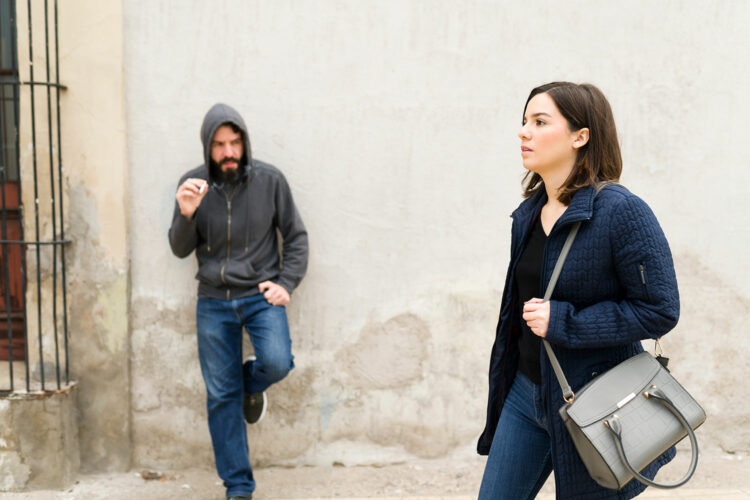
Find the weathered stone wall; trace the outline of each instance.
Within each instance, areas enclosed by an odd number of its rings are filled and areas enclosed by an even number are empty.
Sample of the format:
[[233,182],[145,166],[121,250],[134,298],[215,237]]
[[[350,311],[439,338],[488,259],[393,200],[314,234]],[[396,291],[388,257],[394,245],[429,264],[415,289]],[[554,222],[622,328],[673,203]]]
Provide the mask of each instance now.
[[[194,333],[195,265],[193,258],[181,261],[171,256],[166,239],[178,176],[202,161],[199,128],[204,112],[217,100],[232,104],[246,117],[256,155],[284,170],[311,236],[310,272],[289,306],[297,368],[270,392],[269,419],[249,430],[255,463],[371,463],[471,453],[484,421],[488,359],[508,257],[510,214],[520,200],[521,166],[516,135],[525,98],[532,86],[558,79],[594,82],[609,96],[618,123],[625,163],[623,183],[649,202],[662,223],[675,256],[683,307],[681,325],[663,341],[678,378],[703,402],[710,417],[700,433],[704,447],[750,452],[750,415],[747,359],[750,348],[741,340],[749,318],[750,262],[742,256],[750,238],[750,216],[744,208],[750,171],[743,145],[750,68],[745,64],[750,6],[747,2],[629,2],[627,6],[590,0],[571,5],[552,1],[526,3],[432,0],[361,2],[256,1],[126,2],[124,6],[125,86],[130,186],[109,196],[91,180],[71,184],[71,200],[90,235],[79,243],[90,248],[77,274],[83,279],[119,284],[121,235],[128,215],[131,271],[131,371],[118,370],[118,399],[131,386],[134,464],[172,467],[212,463]],[[69,66],[64,71],[73,91],[107,92],[107,107],[121,95],[101,88],[109,76],[89,85]],[[88,307],[76,312],[82,336],[112,335]],[[124,338],[117,332],[114,351],[94,346],[94,357],[120,364]],[[101,133],[121,134],[115,125],[84,129],[81,156]],[[117,76],[117,47],[96,60]],[[85,413],[91,421],[106,422],[110,414],[88,403]],[[119,302],[90,296],[103,312]],[[100,277],[100,253],[116,255]],[[124,173],[105,156],[106,171],[116,178]],[[96,442],[86,441],[82,450],[98,456]],[[86,154],[85,162],[96,173],[102,168]],[[130,214],[118,211],[125,191]],[[115,396],[90,382],[104,399]],[[105,235],[96,232],[114,226],[121,232]],[[82,110],[94,111],[93,102],[80,102]],[[69,65],[77,46],[71,39]]]

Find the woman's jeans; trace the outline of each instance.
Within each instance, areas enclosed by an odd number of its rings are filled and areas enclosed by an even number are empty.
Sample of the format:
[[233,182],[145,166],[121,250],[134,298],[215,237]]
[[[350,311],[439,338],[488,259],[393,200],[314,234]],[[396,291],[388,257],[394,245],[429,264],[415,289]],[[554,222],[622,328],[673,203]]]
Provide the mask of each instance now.
[[479,495],[479,500],[517,500],[534,499],[552,470],[551,453],[551,438],[547,429],[545,412],[542,406],[541,387],[532,383],[528,378],[518,372],[503,407],[486,464]]
[[[227,496],[250,496],[255,488],[255,484],[249,460],[246,426],[242,410],[244,393],[262,392],[272,384],[283,379],[294,366],[285,307],[270,305],[260,293],[252,296],[233,300],[222,300],[210,298],[199,298],[197,305],[197,328],[199,360],[206,388],[208,420],[218,475],[223,479]],[[257,359],[243,368],[242,351],[242,332],[243,326],[248,333]]]

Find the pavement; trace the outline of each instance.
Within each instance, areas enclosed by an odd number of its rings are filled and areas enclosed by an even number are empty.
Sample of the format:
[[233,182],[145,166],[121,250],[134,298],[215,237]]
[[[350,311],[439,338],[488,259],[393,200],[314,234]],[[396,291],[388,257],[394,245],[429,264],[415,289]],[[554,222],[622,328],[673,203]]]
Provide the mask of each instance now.
[[[475,499],[482,474],[485,459],[480,456],[459,459],[423,460],[405,463],[347,467],[340,464],[321,467],[271,467],[255,469],[257,485],[254,500],[360,500],[376,498],[380,500],[464,500]],[[189,469],[176,471],[138,470],[115,473],[81,475],[73,485],[63,489],[0,493],[1,500],[166,500],[178,499],[193,500],[223,500],[224,490],[214,470],[204,469]],[[750,500],[750,455],[702,452],[696,473],[687,485],[673,490],[648,489],[639,498],[655,500],[660,499],[675,499]],[[678,479],[689,463],[689,452],[678,451],[678,457],[660,473],[659,480],[670,481]],[[551,477],[538,496],[537,500],[551,500],[555,499],[553,482]]]

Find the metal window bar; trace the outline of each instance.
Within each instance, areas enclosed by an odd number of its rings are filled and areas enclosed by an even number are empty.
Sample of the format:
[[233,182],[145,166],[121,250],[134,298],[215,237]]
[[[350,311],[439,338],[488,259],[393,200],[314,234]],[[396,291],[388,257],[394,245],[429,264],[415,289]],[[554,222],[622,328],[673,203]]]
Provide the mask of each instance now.
[[[49,0],[44,0],[44,29],[46,68],[45,81],[36,81],[34,75],[34,44],[32,10],[32,0],[27,0],[29,59],[29,81],[20,81],[19,76],[16,0],[0,0],[0,10],[6,9],[10,20],[10,33],[4,34],[10,39],[11,53],[11,68],[3,68],[0,63],[0,74],[12,77],[0,82],[0,199],[3,259],[1,268],[5,281],[6,324],[8,345],[9,387],[0,387],[0,397],[17,394],[13,365],[13,323],[10,290],[9,246],[18,246],[20,250],[23,323],[25,374],[25,393],[33,393],[29,368],[30,362],[29,335],[27,317],[27,281],[26,247],[34,247],[36,274],[36,298],[39,380],[42,393],[48,391],[44,360],[45,354],[42,307],[44,294],[41,273],[42,248],[50,248],[52,253],[52,282],[51,299],[52,307],[51,327],[57,391],[62,388],[61,364],[64,371],[65,385],[70,383],[68,347],[68,332],[65,245],[71,241],[65,239],[64,224],[60,103],[60,91],[67,88],[60,84],[59,68],[58,1],[54,0],[53,7],[55,76],[51,82],[50,21]],[[23,216],[25,212],[21,190],[21,171],[20,138],[22,86],[28,86],[29,92],[33,178],[34,228],[35,240],[25,240]],[[35,90],[37,86],[45,87],[46,97],[50,208],[52,236],[48,241],[40,238],[40,212],[38,158],[44,153],[38,150],[37,137],[37,111]],[[8,239],[6,191],[6,181],[9,168],[15,166],[20,239]],[[7,106],[8,94],[10,92],[13,105],[13,128],[15,148],[14,165],[6,165],[9,155],[4,152],[8,131]],[[58,290],[62,301],[62,315],[63,357],[60,356]],[[53,120],[53,101],[56,112]]]

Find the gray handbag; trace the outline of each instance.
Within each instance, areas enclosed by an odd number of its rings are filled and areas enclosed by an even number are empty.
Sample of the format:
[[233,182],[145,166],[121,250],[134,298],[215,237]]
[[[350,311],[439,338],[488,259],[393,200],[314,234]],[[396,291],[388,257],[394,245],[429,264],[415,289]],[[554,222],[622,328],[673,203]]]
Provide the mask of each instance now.
[[[634,478],[644,484],[661,488],[674,488],[685,484],[695,472],[698,456],[698,445],[694,430],[706,420],[705,412],[691,396],[651,354],[643,352],[621,363],[594,379],[574,393],[568,383],[550,344],[543,339],[544,346],[561,388],[565,404],[558,410],[577,450],[591,477],[604,488],[620,489]],[[657,483],[640,474],[643,469],[686,436],[690,436],[692,456],[688,473],[677,482],[667,484]],[[544,295],[544,302],[550,299],[565,260],[581,223],[577,222],[570,230]],[[606,185],[597,186],[596,195]]]

